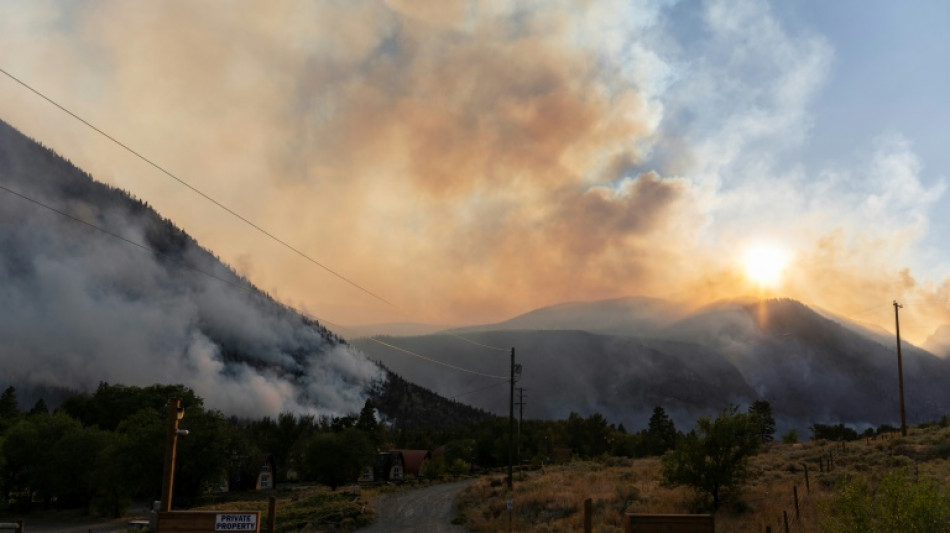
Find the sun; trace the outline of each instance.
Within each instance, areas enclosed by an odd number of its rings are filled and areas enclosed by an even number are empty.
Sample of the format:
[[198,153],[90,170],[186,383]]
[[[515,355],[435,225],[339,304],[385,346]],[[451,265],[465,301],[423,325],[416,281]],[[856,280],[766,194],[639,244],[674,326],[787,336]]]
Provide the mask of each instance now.
[[787,267],[790,257],[789,253],[781,247],[772,243],[757,243],[746,248],[743,258],[743,263],[746,276],[752,281],[763,288],[774,288],[781,282],[783,273]]

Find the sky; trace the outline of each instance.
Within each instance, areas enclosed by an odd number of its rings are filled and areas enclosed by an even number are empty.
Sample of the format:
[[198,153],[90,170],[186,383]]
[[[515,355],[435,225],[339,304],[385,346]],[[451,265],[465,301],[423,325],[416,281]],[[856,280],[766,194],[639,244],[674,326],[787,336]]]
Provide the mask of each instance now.
[[[893,300],[902,302],[901,333],[919,344],[950,317],[950,254],[942,237],[950,228],[950,151],[945,149],[950,71],[943,67],[950,52],[950,4],[940,1],[587,1],[423,0],[271,2],[8,1],[0,3],[0,67],[361,288],[354,287],[266,237],[76,121],[4,75],[0,75],[0,117],[95,176],[142,199],[276,298],[332,325],[407,322],[460,325],[493,322],[557,302],[632,296],[665,298],[699,305],[742,296],[788,297],[886,329],[893,328]],[[747,273],[749,250],[764,249],[783,263],[780,273],[767,283]]]

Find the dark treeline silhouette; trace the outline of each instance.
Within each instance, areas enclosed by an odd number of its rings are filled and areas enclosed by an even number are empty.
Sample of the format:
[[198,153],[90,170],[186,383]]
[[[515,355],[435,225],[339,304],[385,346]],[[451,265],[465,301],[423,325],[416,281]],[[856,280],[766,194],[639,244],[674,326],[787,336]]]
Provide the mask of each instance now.
[[[230,417],[204,406],[203,399],[183,385],[154,385],[146,387],[101,383],[93,393],[72,395],[51,412],[41,399],[29,410],[18,405],[14,386],[0,394],[0,492],[3,504],[25,512],[34,506],[76,508],[104,515],[121,515],[133,500],[150,500],[159,498],[167,422],[167,399],[182,397],[185,415],[179,426],[191,434],[179,439],[174,506],[178,508],[194,505],[205,495],[222,489],[252,489],[263,457],[273,457],[277,484],[295,481],[324,483],[333,487],[355,482],[362,468],[374,464],[376,452],[394,449],[445,450],[423,475],[459,474],[507,465],[509,420],[442,400],[432,393],[392,377],[395,387],[376,391],[359,412],[344,416],[297,415],[289,413],[257,419]],[[564,421],[525,420],[518,429],[516,455],[518,463],[539,465],[607,456],[634,457],[665,454],[684,438],[661,407],[656,407],[645,430],[632,434],[598,414],[585,417],[572,412]]]

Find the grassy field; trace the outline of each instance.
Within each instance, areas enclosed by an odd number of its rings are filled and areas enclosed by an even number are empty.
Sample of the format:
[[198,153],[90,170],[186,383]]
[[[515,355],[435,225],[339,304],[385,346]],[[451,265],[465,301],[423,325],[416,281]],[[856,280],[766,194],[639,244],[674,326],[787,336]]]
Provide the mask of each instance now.
[[[821,441],[797,444],[772,444],[751,460],[757,476],[745,486],[741,500],[716,513],[716,531],[735,533],[763,533],[769,526],[774,533],[783,532],[786,514],[790,531],[803,532],[821,531],[828,514],[828,507],[843,482],[859,478],[868,479],[872,484],[889,472],[905,469],[912,478],[931,479],[944,487],[950,485],[950,428],[932,427],[912,428],[907,438],[894,434],[872,440],[863,440],[840,444]],[[513,492],[509,494],[501,476],[482,478],[460,494],[460,522],[473,531],[482,532],[508,531],[509,519],[507,500],[515,502],[510,518],[512,531],[583,531],[584,499],[591,498],[593,530],[599,532],[623,532],[623,514],[628,513],[688,513],[693,510],[694,494],[687,488],[668,488],[661,484],[661,466],[658,457],[637,460],[607,459],[601,462],[578,462],[517,474]],[[796,511],[795,498],[797,489],[799,505]]]
[[362,489],[358,491],[339,489],[334,492],[325,487],[317,485],[299,485],[289,489],[282,489],[274,492],[252,493],[243,493],[227,496],[219,496],[216,502],[194,509],[198,510],[261,511],[261,530],[265,532],[267,522],[269,499],[272,495],[277,501],[276,530],[282,532],[314,533],[319,532],[348,532],[373,522],[374,516],[370,501],[387,489]]

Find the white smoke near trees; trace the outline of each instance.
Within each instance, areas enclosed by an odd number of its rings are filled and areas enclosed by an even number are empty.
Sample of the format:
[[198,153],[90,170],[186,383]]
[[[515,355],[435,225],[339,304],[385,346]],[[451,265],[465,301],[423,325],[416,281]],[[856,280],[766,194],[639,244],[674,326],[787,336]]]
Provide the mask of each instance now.
[[108,189],[0,123],[0,184],[24,196],[153,250],[144,250],[5,191],[0,191],[0,304],[0,374],[5,382],[91,391],[101,381],[129,384],[184,383],[206,398],[208,405],[236,415],[261,416],[285,411],[340,415],[359,411],[368,387],[383,377],[380,368],[314,322],[277,303],[249,285],[175,227],[118,190]]

